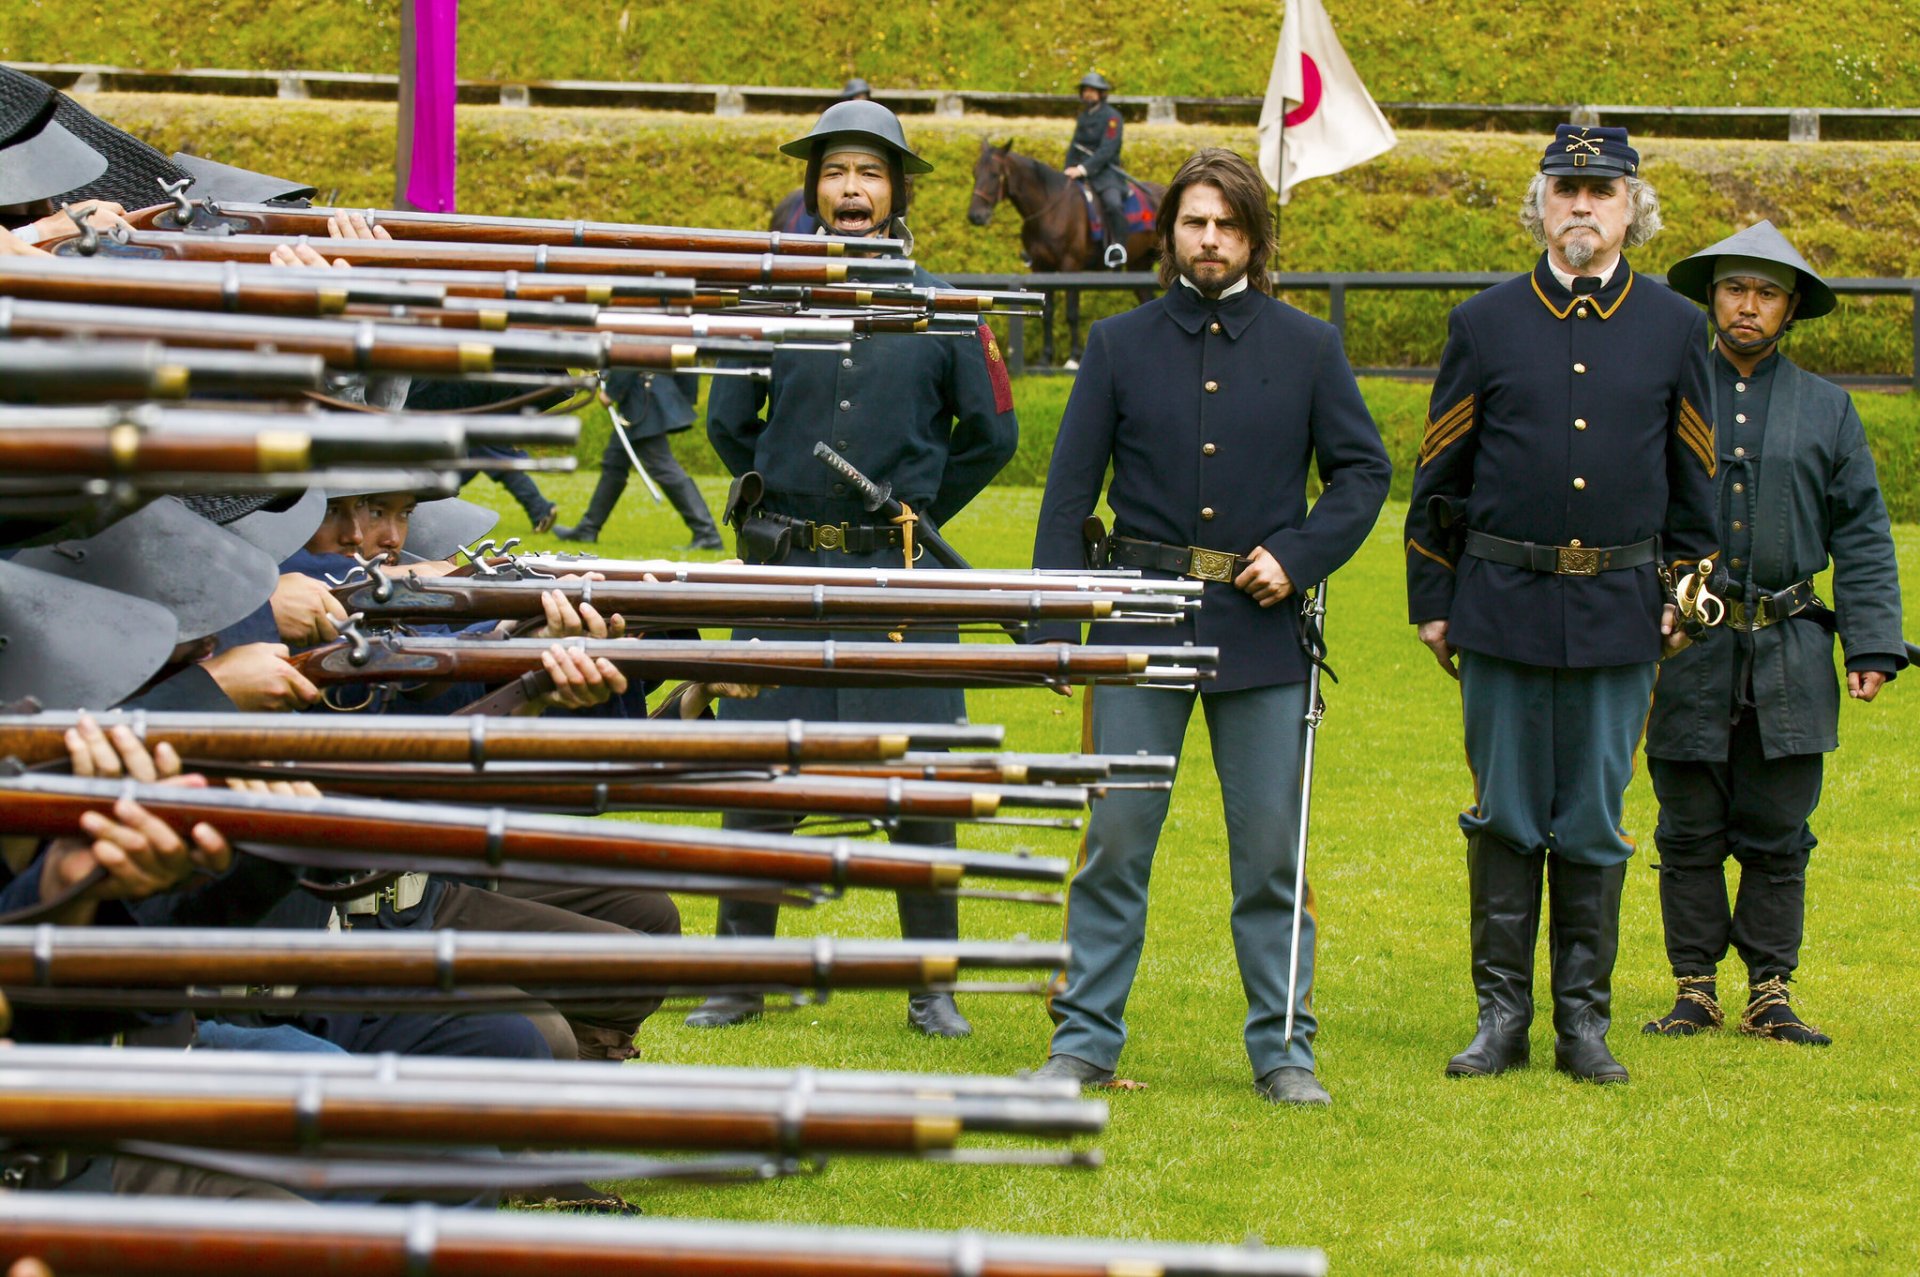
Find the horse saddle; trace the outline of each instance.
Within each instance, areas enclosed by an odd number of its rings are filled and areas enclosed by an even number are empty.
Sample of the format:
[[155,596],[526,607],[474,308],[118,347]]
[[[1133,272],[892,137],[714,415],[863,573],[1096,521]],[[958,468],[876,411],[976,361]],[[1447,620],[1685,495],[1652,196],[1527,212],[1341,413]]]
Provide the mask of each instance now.
[[[1155,221],[1155,210],[1139,182],[1125,174],[1127,185],[1123,207],[1126,228],[1122,238],[1138,233],[1152,233]],[[1082,179],[1076,179],[1075,183],[1084,201],[1089,221],[1090,237],[1097,242],[1107,240],[1103,206],[1090,185]]]

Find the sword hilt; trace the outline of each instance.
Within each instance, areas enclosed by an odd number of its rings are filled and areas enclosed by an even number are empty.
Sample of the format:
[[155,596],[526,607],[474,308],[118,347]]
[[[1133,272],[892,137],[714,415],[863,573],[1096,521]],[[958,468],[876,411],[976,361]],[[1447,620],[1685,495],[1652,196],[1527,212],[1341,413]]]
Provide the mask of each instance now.
[[891,499],[892,493],[891,484],[878,484],[866,476],[848,460],[824,441],[820,441],[813,447],[813,455],[844,478],[862,494],[864,503],[869,511],[877,511]]

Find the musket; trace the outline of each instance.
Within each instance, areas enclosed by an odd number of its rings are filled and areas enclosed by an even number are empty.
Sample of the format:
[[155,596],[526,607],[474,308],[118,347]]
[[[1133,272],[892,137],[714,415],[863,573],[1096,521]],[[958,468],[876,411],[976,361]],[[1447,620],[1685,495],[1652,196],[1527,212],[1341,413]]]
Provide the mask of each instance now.
[[799,256],[839,257],[845,255],[899,257],[905,255],[905,241],[893,238],[854,239],[699,227],[664,226],[588,220],[551,219],[376,209],[191,200],[189,210],[176,203],[130,212],[126,218],[135,228],[210,232],[220,234],[259,234],[327,237],[330,217],[357,214],[369,227],[382,226],[396,239],[690,252],[765,253]]
[[1111,621],[1173,625],[1186,611],[1179,599],[1140,594],[1100,594],[1034,590],[1030,592],[741,584],[721,586],[669,582],[519,579],[479,576],[391,576],[376,563],[369,568],[370,579],[336,587],[332,592],[346,610],[378,623],[530,619],[544,616],[543,594],[557,591],[573,602],[625,617],[629,628],[685,628],[760,623],[779,628],[900,628],[1063,621],[1080,623]]
[[[766,685],[851,687],[914,686],[973,688],[1111,683],[1185,685],[1213,677],[1218,649],[1198,647],[1147,648],[1067,645],[989,647],[978,644],[715,641],[569,638],[557,641],[610,661],[631,677],[648,681],[674,679]],[[364,635],[349,621],[338,640],[295,654],[291,663],[317,685],[457,680],[499,684],[544,671],[543,655],[553,643],[542,639],[471,640],[452,636],[413,636],[387,632]]]
[[[995,724],[974,725],[629,720],[411,715],[366,715],[318,719],[269,713],[209,714],[135,710],[94,712],[88,716],[104,730],[123,727],[150,749],[168,743],[188,763],[259,761],[356,764],[457,764],[483,773],[490,765],[508,763],[676,763],[715,767],[876,761],[900,757],[911,749],[944,750],[997,746],[1003,730]],[[0,754],[32,767],[67,759],[64,734],[80,720],[77,712],[43,710],[0,715]]]
[[142,404],[124,406],[0,407],[0,436],[29,432],[83,435],[117,432],[120,444],[144,451],[156,440],[173,439],[191,447],[196,442],[287,434],[304,439],[307,462],[316,466],[360,462],[372,465],[458,460],[480,445],[570,448],[578,441],[579,421],[571,415],[383,413],[347,417],[310,408],[271,411],[199,408]]
[[[219,778],[304,779],[331,793],[443,802],[478,802],[577,814],[682,810],[705,811],[755,811],[892,823],[902,820],[1033,824],[1001,815],[1015,809],[1085,811],[1090,795],[1083,786],[1011,785],[989,781],[955,782],[872,776],[776,775],[767,771],[662,771],[653,765],[585,764],[497,764],[481,771],[458,764],[392,764],[383,766],[269,763],[265,764],[201,764],[193,768]],[[1072,827],[1071,822],[1051,821],[1048,827]]]
[[8,257],[0,260],[0,295],[36,300],[311,317],[339,314],[351,305],[432,307],[446,300],[444,287],[365,278],[361,272],[330,271],[326,277],[305,273],[297,275],[277,267],[218,263],[211,264],[50,258]]
[[[271,235],[207,235],[184,232],[138,231],[100,236],[96,252],[105,257],[129,256],[196,261],[267,262],[275,249],[292,242],[308,244],[329,259],[364,265],[418,269],[468,269],[566,274],[667,276],[723,285],[779,284],[838,284],[851,281],[889,282],[913,278],[914,263],[903,259],[848,257],[839,258],[780,256],[768,253],[627,250],[623,249],[417,240],[349,240]],[[80,237],[48,242],[55,255],[85,255]]]
[[1045,304],[1044,293],[931,287],[897,283],[876,283],[862,286],[782,285],[747,286],[732,294],[739,304],[763,303],[793,305],[812,309],[849,307],[859,309],[878,307],[903,308],[938,314],[982,315],[994,313],[1038,314]]
[[805,774],[855,776],[892,776],[956,782],[992,780],[1008,784],[1100,786],[1119,778],[1122,784],[1157,782],[1163,784],[1175,774],[1176,760],[1167,755],[1023,754],[1016,753],[962,754],[933,751],[915,752],[882,762],[808,764],[802,769]]
[[526,573],[550,575],[595,571],[611,581],[653,580],[729,586],[750,584],[841,587],[1029,591],[1077,593],[1161,595],[1197,601],[1202,596],[1203,581],[1150,579],[1129,571],[1071,572],[881,567],[848,568],[621,559],[574,552],[533,552],[461,567],[454,575],[486,575],[516,567]]
[[[239,493],[302,493],[314,486],[375,492],[411,491],[425,498],[456,495],[468,471],[497,464],[490,461],[465,461],[402,469],[378,469],[364,466],[242,473],[208,471],[95,475],[0,475],[0,515],[23,516],[99,514],[135,509],[158,496],[178,494]],[[573,468],[573,457],[520,463],[524,469],[565,470]]]
[[[0,985],[15,1005],[131,1009],[192,1009],[203,1013],[272,1007],[386,1009],[449,1003],[469,1009],[569,1003],[608,997],[701,995],[717,990],[825,996],[851,990],[952,990],[966,974],[1045,971],[1065,964],[1065,946],[1027,943],[799,940],[356,929],[341,932],[220,927],[0,927]],[[1027,993],[1039,985],[971,981],[964,988],[968,993]],[[258,998],[247,990],[302,987],[296,1000],[277,993]],[[214,992],[237,985],[239,994]]]
[[361,320],[201,314],[185,325],[176,312],[129,307],[84,305],[0,298],[0,336],[73,337],[168,341],[175,344],[230,349],[269,347],[277,351],[319,356],[336,370],[448,376],[491,372],[496,368],[691,369],[703,353],[749,358],[770,356],[771,344],[714,338],[668,341],[601,333],[571,333],[555,330],[473,331]]
[[723,1273],[739,1277],[1203,1277],[1326,1277],[1327,1259],[1318,1249],[1150,1243],[1084,1238],[813,1227],[656,1218],[604,1219],[414,1207],[338,1206],[58,1193],[0,1194],[0,1260],[37,1256],[62,1277],[253,1277],[268,1272],[402,1274],[412,1277],[565,1277],[630,1273]]
[[239,392],[254,398],[284,398],[322,389],[327,369],[323,360],[305,355],[249,352],[242,354],[167,346],[157,341],[114,342],[28,341],[0,341],[0,401],[30,404],[80,403],[183,399],[192,394]]
[[313,1071],[277,1074],[222,1067],[217,1052],[204,1052],[201,1066],[156,1075],[110,1064],[84,1071],[42,1070],[0,1053],[0,1138],[17,1145],[89,1148],[148,1140],[194,1148],[315,1153],[369,1145],[653,1152],[750,1153],[803,1159],[840,1154],[911,1157],[954,1150],[968,1134],[992,1134],[1061,1141],[1100,1132],[1107,1116],[1105,1103],[1081,1100],[917,1096],[901,1092],[872,1095],[815,1091],[802,1085],[769,1090],[640,1088],[594,1081],[595,1068],[580,1068],[573,1083],[553,1082],[536,1090],[440,1079],[424,1082]]
[[105,812],[125,796],[180,832],[203,820],[259,856],[314,868],[397,869],[605,883],[709,894],[862,887],[898,890],[950,890],[970,878],[1059,883],[1068,869],[1059,859],[891,843],[884,847],[841,838],[815,838],[515,812],[504,809],[349,798],[285,796],[29,773],[0,778],[0,831],[42,838],[71,834],[86,811]]
[[[617,301],[624,306],[657,305],[683,308],[693,305],[699,294],[695,280],[650,276],[555,274],[454,269],[410,269],[359,264],[352,272],[353,277],[377,285],[424,286],[438,290],[447,298],[497,299],[544,303],[605,305]],[[279,267],[256,263],[169,262],[114,258],[113,265],[155,270],[268,272],[322,284],[343,274],[336,269],[316,267]]]

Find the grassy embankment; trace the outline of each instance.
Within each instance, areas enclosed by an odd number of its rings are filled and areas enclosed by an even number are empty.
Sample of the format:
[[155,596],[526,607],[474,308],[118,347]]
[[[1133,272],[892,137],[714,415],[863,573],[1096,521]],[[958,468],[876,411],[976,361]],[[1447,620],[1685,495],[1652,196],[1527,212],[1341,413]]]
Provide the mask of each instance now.
[[[1171,8],[1154,0],[1030,0],[1017,4],[959,0],[851,11],[842,5],[771,0],[708,0],[695,10],[663,0],[585,4],[468,0],[460,7],[459,70],[464,77],[495,80],[574,79],[827,86],[857,72],[883,87],[943,87],[1062,92],[1090,67],[1099,67],[1127,93],[1211,96],[1263,93],[1283,8],[1276,0],[1204,0]],[[1332,5],[1331,16],[1361,77],[1382,101],[1818,106],[1912,106],[1920,79],[1920,13],[1902,0],[1857,0],[1840,8],[1767,0],[1736,7],[1664,6],[1637,0],[1592,0],[1573,19],[1560,10],[1508,0],[1437,6],[1414,0]],[[0,58],[142,67],[262,67],[391,73],[398,61],[398,6],[382,0],[318,4],[293,0],[154,0],[135,20],[106,0],[58,5],[10,5],[0,19]],[[1578,71],[1545,51],[1571,40],[1579,44]]]
[[[1910,991],[1920,951],[1920,884],[1910,852],[1920,813],[1919,710],[1903,678],[1874,706],[1847,705],[1819,816],[1800,1004],[1838,1040],[1826,1053],[1755,1043],[1727,1034],[1681,1043],[1643,1038],[1638,1025],[1670,1003],[1650,853],[1635,858],[1627,891],[1612,1043],[1635,1079],[1627,1088],[1576,1087],[1544,1067],[1484,1083],[1447,1082],[1439,1067],[1471,1032],[1465,893],[1454,817],[1468,795],[1454,692],[1404,626],[1398,506],[1392,506],[1335,591],[1329,632],[1340,674],[1322,737],[1311,863],[1321,904],[1320,1067],[1337,1100],[1330,1114],[1279,1112],[1253,1098],[1238,1031],[1245,1009],[1232,962],[1218,793],[1203,732],[1194,732],[1156,866],[1153,909],[1123,1070],[1149,1089],[1113,1096],[1104,1170],[1087,1174],[840,1161],[820,1177],[750,1188],[669,1190],[643,1198],[652,1214],[1236,1242],[1246,1237],[1325,1246],[1338,1273],[1531,1272],[1705,1273],[1909,1271],[1920,1252],[1920,1101],[1909,1059],[1920,1018]],[[966,999],[978,1033],[967,1043],[929,1043],[904,1028],[901,998],[858,995],[722,1033],[683,1029],[673,1008],[644,1026],[637,1042],[645,1059],[694,1063],[1007,1072],[1039,1063],[1048,1025],[1037,1001]],[[1030,487],[995,486],[948,530],[983,567],[1024,564],[1039,494]],[[1078,745],[1078,707],[1040,692],[977,695],[974,718],[1006,724],[1009,748],[1066,750]],[[892,902],[862,896],[786,917],[784,934],[894,935]],[[602,552],[655,553],[685,538],[670,511],[630,494]],[[968,902],[962,929],[974,938],[1053,937],[1059,915],[1030,906]],[[1072,835],[972,829],[966,845],[1071,855]],[[1648,848],[1654,815],[1643,772],[1632,788],[1626,827]],[[1903,566],[1920,572],[1920,527],[1897,527]],[[584,501],[590,475],[551,481],[571,509]],[[1543,954],[1535,1058],[1550,1050]],[[688,931],[710,932],[712,905],[685,900]],[[1739,962],[1730,959],[1724,987],[1739,988]],[[525,531],[517,510],[503,528]]]

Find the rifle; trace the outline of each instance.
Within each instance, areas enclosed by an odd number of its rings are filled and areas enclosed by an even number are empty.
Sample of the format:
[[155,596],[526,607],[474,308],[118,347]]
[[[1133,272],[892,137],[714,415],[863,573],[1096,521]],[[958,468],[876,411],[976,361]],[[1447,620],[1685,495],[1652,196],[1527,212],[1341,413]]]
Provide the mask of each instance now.
[[[122,726],[150,748],[168,742],[187,763],[290,761],[301,763],[460,764],[482,774],[491,765],[513,762],[675,763],[714,767],[860,762],[900,757],[912,748],[940,750],[997,746],[1003,729],[992,724],[970,725],[623,720],[375,715],[325,719],[270,713],[208,714],[136,710],[94,712],[89,716],[104,730]],[[32,767],[67,760],[63,734],[78,723],[78,712],[36,710],[0,714],[0,756]]]
[[1132,571],[1007,571],[972,568],[968,569],[859,567],[847,568],[617,559],[576,552],[536,552],[483,560],[459,568],[452,575],[488,575],[516,569],[531,576],[595,571],[610,581],[656,580],[709,585],[764,585],[975,590],[1057,591],[1066,593],[1145,594],[1192,600],[1185,606],[1197,609],[1203,581],[1150,579]]
[[82,1071],[47,1069],[16,1061],[10,1051],[0,1058],[0,1129],[11,1144],[87,1148],[153,1141],[194,1148],[313,1153],[367,1145],[529,1149],[749,1153],[796,1159],[840,1154],[915,1156],[954,1150],[967,1134],[1015,1134],[1031,1139],[1066,1140],[1103,1130],[1107,1105],[1085,1100],[917,1096],[904,1092],[870,1095],[812,1090],[803,1082],[782,1090],[638,1088],[597,1082],[594,1068],[577,1069],[572,1083],[552,1081],[536,1089],[440,1079],[425,1082],[314,1071],[280,1074],[223,1066],[218,1052],[194,1053],[200,1065],[158,1074],[106,1064]]
[[[317,240],[312,245],[326,256],[353,264],[416,269],[469,269],[569,274],[666,276],[717,284],[838,284],[850,281],[898,281],[912,278],[915,264],[905,259],[776,256],[769,253],[678,252],[415,240]],[[289,238],[275,235],[206,235],[187,232],[135,231],[98,236],[97,254],[106,257],[132,256],[164,260],[266,262]],[[53,254],[91,256],[78,236],[47,243]]]
[[127,214],[127,219],[135,228],[225,234],[259,234],[327,237],[330,217],[349,214],[361,216],[369,227],[382,226],[396,239],[454,241],[462,243],[536,245],[684,252],[769,253],[797,256],[905,256],[905,241],[892,238],[858,239],[709,228],[376,209],[358,209],[202,200],[152,207]]
[[771,344],[720,339],[692,339],[682,342],[556,331],[472,332],[376,321],[203,314],[185,327],[176,312],[129,307],[79,305],[0,298],[0,336],[73,337],[168,341],[183,345],[236,350],[270,346],[273,350],[320,356],[334,370],[445,376],[491,372],[496,368],[691,369],[702,353],[750,358],[771,355]]
[[765,771],[667,771],[648,765],[569,764],[561,768],[540,764],[497,764],[482,772],[457,764],[405,764],[370,767],[348,765],[200,764],[192,769],[222,778],[297,779],[310,781],[330,793],[454,803],[477,801],[576,814],[671,810],[772,812],[799,816],[826,815],[891,824],[901,820],[1032,824],[1072,828],[1078,823],[1003,817],[1002,808],[1084,811],[1091,796],[1085,787],[949,782],[875,776],[776,775]]
[[63,1277],[253,1277],[262,1271],[388,1273],[422,1277],[497,1277],[501,1274],[722,1273],[751,1277],[1123,1277],[1325,1277],[1328,1263],[1318,1249],[1129,1242],[1098,1239],[817,1227],[667,1219],[599,1219],[451,1210],[434,1207],[315,1206],[241,1201],[37,1193],[0,1195],[0,1259],[39,1257]]
[[739,304],[757,303],[800,306],[810,309],[893,307],[907,308],[932,314],[982,315],[1000,313],[1030,316],[1039,314],[1045,306],[1044,293],[995,290],[969,290],[898,283],[873,283],[859,287],[762,285],[739,288],[731,296]]
[[[1067,864],[1057,859],[890,843],[885,848],[841,838],[812,838],[514,812],[504,809],[344,798],[308,798],[36,774],[0,777],[0,830],[39,837],[68,836],[86,811],[108,811],[119,797],[129,797],[177,831],[204,820],[255,854],[275,861],[325,869],[393,869],[630,886],[713,895],[869,888],[950,892],[972,878],[1057,883],[1065,880]],[[1054,903],[1057,896],[1020,896],[1034,903]]]
[[328,271],[329,278],[310,272],[294,276],[279,267],[196,263],[100,261],[84,258],[0,258],[0,296],[69,303],[91,303],[313,317],[342,313],[350,305],[427,307],[441,304],[446,290],[432,285],[365,278],[361,272]]
[[[954,990],[965,972],[1044,971],[1065,964],[1065,946],[1023,943],[794,940],[358,929],[341,932],[218,927],[41,927],[0,927],[0,986],[15,1005],[131,1009],[190,1009],[203,1014],[240,1010],[405,1009],[452,1005],[461,1010],[523,1009],[538,1002],[557,1006],[609,997],[702,995],[718,990],[827,997],[832,992],[871,990]],[[1038,984],[967,982],[969,993],[1038,993]],[[304,986],[298,997],[250,992]],[[242,986],[243,993],[214,992],[226,986]]]
[[[647,681],[674,679],[766,685],[852,687],[1054,687],[1098,683],[1188,686],[1213,676],[1218,649],[1198,647],[1132,648],[1096,646],[988,647],[978,644],[785,642],[570,638],[558,641],[611,661],[631,678]],[[365,635],[349,620],[340,639],[296,654],[291,663],[318,686],[450,680],[498,684],[545,672],[542,657],[553,641],[538,639],[473,640],[451,636]]]
[[988,591],[735,584],[726,586],[624,581],[505,579],[499,576],[392,577],[376,562],[367,568],[371,579],[339,586],[332,592],[348,612],[379,623],[535,619],[544,616],[542,595],[556,590],[578,604],[591,604],[604,614],[620,613],[630,628],[693,628],[757,623],[780,628],[806,627],[903,629],[917,627],[1057,621],[1088,622],[1111,621],[1174,625],[1186,611],[1180,600],[1144,594]]
[[986,780],[1009,784],[1112,786],[1114,777],[1124,777],[1120,784],[1166,784],[1175,773],[1176,760],[1170,756],[1071,754],[955,754],[940,752],[912,752],[895,759],[878,762],[809,764],[803,768],[804,774],[854,776],[893,776],[955,782]]
[[[423,286],[438,290],[448,299],[459,297],[553,303],[608,304],[617,300],[628,307],[646,304],[691,306],[699,295],[694,280],[656,276],[566,274],[524,274],[514,270],[414,269],[357,264],[351,274],[357,279],[381,285]],[[286,276],[323,285],[346,274],[335,269],[315,267],[278,267],[257,263],[167,261],[115,258],[112,264],[128,269],[221,272],[230,270]]]
[[254,398],[286,398],[321,389],[325,383],[325,361],[306,355],[193,350],[164,346],[158,341],[75,343],[38,341],[0,341],[0,401],[29,404],[86,403],[117,400],[182,399],[191,394],[239,392]]

